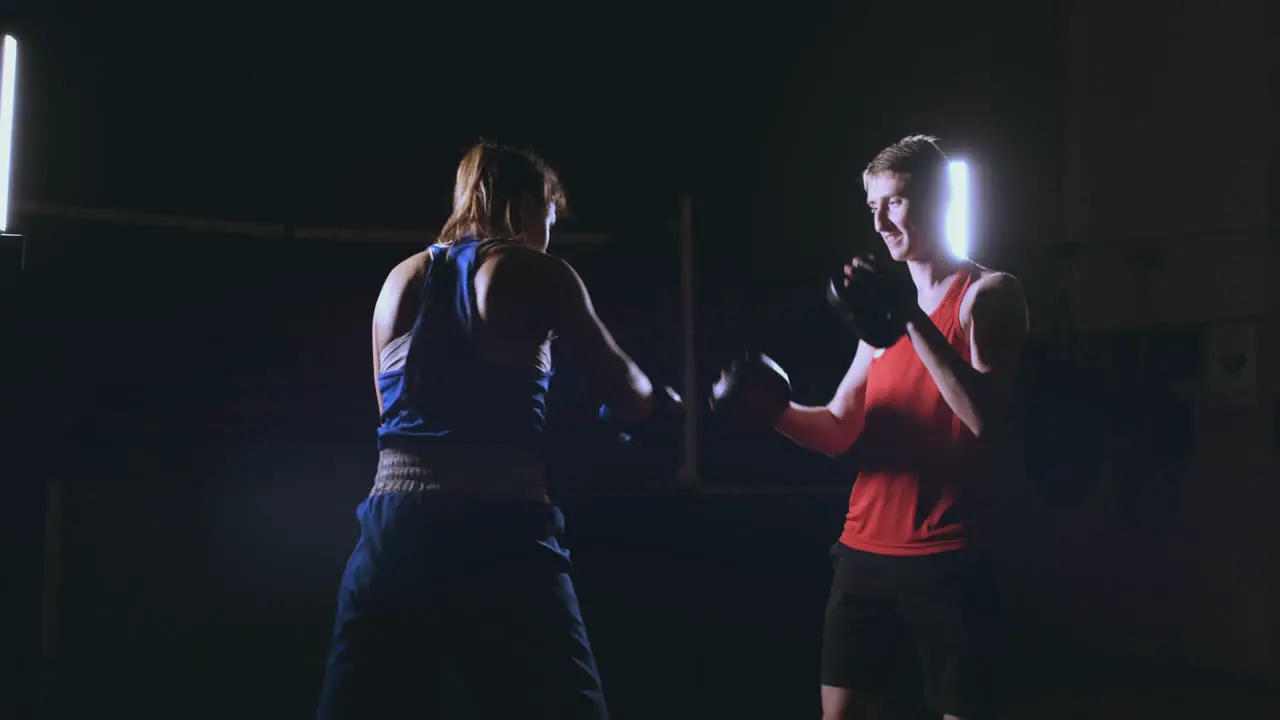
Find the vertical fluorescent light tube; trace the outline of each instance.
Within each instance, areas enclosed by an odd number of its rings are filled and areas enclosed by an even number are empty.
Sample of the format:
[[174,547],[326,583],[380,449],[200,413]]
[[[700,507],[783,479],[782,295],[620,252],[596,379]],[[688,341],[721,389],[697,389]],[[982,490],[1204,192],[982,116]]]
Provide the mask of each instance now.
[[947,211],[946,228],[948,246],[956,257],[964,259],[968,258],[970,235],[970,211],[971,203],[969,166],[965,161],[956,160],[949,163],[950,204]]
[[14,124],[16,72],[18,49],[18,42],[13,36],[5,35],[3,39],[3,57],[0,69],[0,232],[7,232],[10,201],[10,187],[13,129]]

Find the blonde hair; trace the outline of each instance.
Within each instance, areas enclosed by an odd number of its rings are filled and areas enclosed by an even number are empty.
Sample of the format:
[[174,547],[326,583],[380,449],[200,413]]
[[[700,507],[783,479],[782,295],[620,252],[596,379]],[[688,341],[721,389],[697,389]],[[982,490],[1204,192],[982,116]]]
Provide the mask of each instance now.
[[948,158],[938,145],[938,138],[930,135],[914,134],[906,137],[881,150],[866,167],[863,173],[864,191],[872,178],[887,174],[901,175],[906,179],[907,187],[922,200],[939,200],[946,201],[948,188]]
[[540,210],[554,204],[559,215],[565,211],[565,197],[557,174],[539,157],[531,152],[482,141],[471,148],[461,160],[456,175],[452,212],[439,234],[437,243],[450,244],[470,235],[479,240],[519,236],[524,224],[524,218],[520,217],[522,200],[529,199]]

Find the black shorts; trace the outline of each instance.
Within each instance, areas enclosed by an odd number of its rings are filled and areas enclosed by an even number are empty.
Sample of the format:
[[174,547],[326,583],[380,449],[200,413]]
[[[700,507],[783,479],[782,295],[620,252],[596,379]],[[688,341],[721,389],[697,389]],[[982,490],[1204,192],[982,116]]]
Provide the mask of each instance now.
[[357,511],[362,530],[341,582],[330,650],[317,716],[322,720],[344,720],[348,718],[439,717],[457,704],[470,710],[464,717],[542,720],[606,720],[608,716],[600,680],[571,577],[570,553],[560,546],[564,516],[549,504],[436,498],[420,493],[387,493],[366,498]]
[[991,658],[996,640],[996,595],[989,559],[985,553],[967,550],[912,557],[877,555],[838,544],[833,548],[834,576],[825,614],[822,661],[822,684],[899,701],[906,692],[922,699],[934,713],[949,713],[968,718],[991,712]]

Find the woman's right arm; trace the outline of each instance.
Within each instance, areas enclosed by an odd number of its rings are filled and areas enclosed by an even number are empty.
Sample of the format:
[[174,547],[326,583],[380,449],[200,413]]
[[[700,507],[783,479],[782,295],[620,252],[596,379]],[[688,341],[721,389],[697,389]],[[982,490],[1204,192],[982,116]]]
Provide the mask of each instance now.
[[552,326],[559,340],[585,375],[589,387],[610,410],[615,420],[624,423],[638,422],[647,418],[654,408],[654,388],[650,379],[621,348],[595,312],[589,293],[579,275],[569,264],[558,258],[547,256],[546,277],[549,291],[546,296],[551,300]]

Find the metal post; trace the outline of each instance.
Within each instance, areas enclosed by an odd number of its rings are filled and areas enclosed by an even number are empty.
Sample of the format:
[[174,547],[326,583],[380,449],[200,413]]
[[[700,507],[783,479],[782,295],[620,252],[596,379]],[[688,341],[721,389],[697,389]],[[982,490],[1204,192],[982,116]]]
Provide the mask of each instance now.
[[692,217],[692,201],[689,193],[683,193],[680,199],[679,237],[681,274],[681,310],[683,345],[683,393],[686,406],[684,433],[684,456],[679,478],[682,484],[689,487],[696,487],[700,484],[697,459],[698,418],[701,404],[698,394],[695,337],[695,312]]
[[42,584],[40,602],[39,635],[39,700],[43,713],[52,713],[54,709],[53,698],[56,667],[56,655],[59,625],[58,589],[61,583],[61,562],[63,516],[61,483],[55,478],[49,481],[47,491]]
[[1065,30],[1065,66],[1067,97],[1065,148],[1065,177],[1062,212],[1065,241],[1069,243],[1082,242],[1092,221],[1090,201],[1086,194],[1085,180],[1088,169],[1085,153],[1088,146],[1089,34],[1089,0],[1069,0],[1066,7],[1068,15]]

